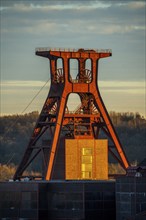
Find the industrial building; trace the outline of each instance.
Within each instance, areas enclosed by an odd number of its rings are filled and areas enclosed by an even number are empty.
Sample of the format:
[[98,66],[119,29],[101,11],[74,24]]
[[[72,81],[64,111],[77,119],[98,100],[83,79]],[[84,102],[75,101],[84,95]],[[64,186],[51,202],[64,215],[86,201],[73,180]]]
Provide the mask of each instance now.
[[[89,219],[108,220],[138,219],[137,213],[141,213],[141,220],[145,214],[146,206],[146,177],[139,175],[135,176],[134,169],[130,165],[105,106],[99,91],[98,82],[98,70],[99,60],[105,58],[112,56],[111,50],[86,49],[36,48],[36,55],[47,58],[50,65],[51,86],[47,97],[21,161],[17,169],[12,182],[0,183],[0,204],[1,210],[0,219],[7,219],[56,220],[85,220]],[[111,179],[108,172],[109,154],[125,171],[125,175]],[[30,165],[39,159],[42,164],[39,176],[25,176],[25,171],[27,171]],[[69,111],[68,100],[70,94],[77,94],[80,100],[80,105],[75,107],[74,111]],[[72,75],[72,65],[76,64],[76,71]]]

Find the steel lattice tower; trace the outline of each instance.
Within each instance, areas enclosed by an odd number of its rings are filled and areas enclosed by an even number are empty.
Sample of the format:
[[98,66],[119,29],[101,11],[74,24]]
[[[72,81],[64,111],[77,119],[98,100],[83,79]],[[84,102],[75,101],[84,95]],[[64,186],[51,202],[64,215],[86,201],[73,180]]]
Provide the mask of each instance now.
[[[65,49],[37,48],[36,51],[36,55],[50,59],[50,65],[51,83],[50,90],[39,117],[28,145],[21,162],[19,165],[14,177],[14,180],[21,178],[23,173],[26,169],[35,159],[37,155],[42,154],[43,164],[42,178],[48,180],[52,179],[55,172],[56,172],[55,163],[57,156],[59,153],[59,148],[63,139],[61,139],[63,135],[68,138],[79,139],[85,138],[90,139],[98,139],[101,130],[110,140],[112,144],[108,145],[108,150],[112,155],[121,165],[125,169],[129,168],[129,163],[127,159],[109,116],[101,97],[97,83],[98,69],[98,63],[99,59],[108,57],[112,55],[110,50],[78,49],[77,50]],[[68,96],[72,93],[75,93],[79,95],[81,104],[74,112],[69,112],[67,105]],[[70,60],[75,58],[78,62],[78,69],[76,78],[72,79],[71,75]],[[47,133],[48,141],[46,146],[39,140]],[[62,67],[58,69],[57,64],[58,59],[62,59]],[[87,59],[91,61],[91,66],[88,70],[86,63]],[[62,131],[68,131],[63,133]]]

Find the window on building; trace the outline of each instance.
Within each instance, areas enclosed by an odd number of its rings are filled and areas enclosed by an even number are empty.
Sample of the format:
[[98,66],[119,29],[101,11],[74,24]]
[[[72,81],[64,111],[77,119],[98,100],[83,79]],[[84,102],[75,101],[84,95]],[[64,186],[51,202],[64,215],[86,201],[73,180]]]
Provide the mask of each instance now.
[[93,149],[91,148],[82,148],[81,159],[81,175],[82,179],[91,179],[92,177],[92,169],[93,153]]

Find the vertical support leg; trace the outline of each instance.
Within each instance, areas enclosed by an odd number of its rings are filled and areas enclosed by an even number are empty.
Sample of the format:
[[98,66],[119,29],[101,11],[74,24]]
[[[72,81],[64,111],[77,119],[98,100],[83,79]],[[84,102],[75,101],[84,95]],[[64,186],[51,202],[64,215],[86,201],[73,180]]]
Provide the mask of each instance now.
[[49,162],[47,171],[46,176],[46,180],[50,180],[51,178],[52,173],[53,171],[54,161],[56,154],[57,145],[59,140],[60,132],[62,125],[62,123],[64,115],[67,99],[67,95],[65,91],[64,92],[60,101],[60,105],[58,109],[58,115],[56,123],[56,127],[55,128],[53,140],[52,147],[51,149]]
[[93,75],[93,85],[90,87],[91,89],[92,94],[94,95],[96,104],[99,110],[106,125],[110,135],[112,139],[114,144],[115,144],[116,149],[121,159],[123,166],[125,169],[129,167],[129,163],[124,152],[122,148],[122,146],[114,129],[114,127],[111,121],[105,106],[103,102],[98,89],[96,84],[97,82],[97,69],[98,71],[97,64],[98,66],[97,61],[98,60],[94,59],[93,60],[92,70],[94,74]]

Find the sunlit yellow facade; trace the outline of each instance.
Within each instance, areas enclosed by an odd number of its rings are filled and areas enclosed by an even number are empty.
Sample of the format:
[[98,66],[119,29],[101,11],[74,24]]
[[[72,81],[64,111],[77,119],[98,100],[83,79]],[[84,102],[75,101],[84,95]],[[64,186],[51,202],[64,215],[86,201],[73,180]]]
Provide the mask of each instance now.
[[90,180],[99,179],[97,180],[104,179],[108,179],[108,157],[107,140],[81,139],[66,139],[65,148],[65,158],[66,179],[68,180],[81,179],[86,179]]

